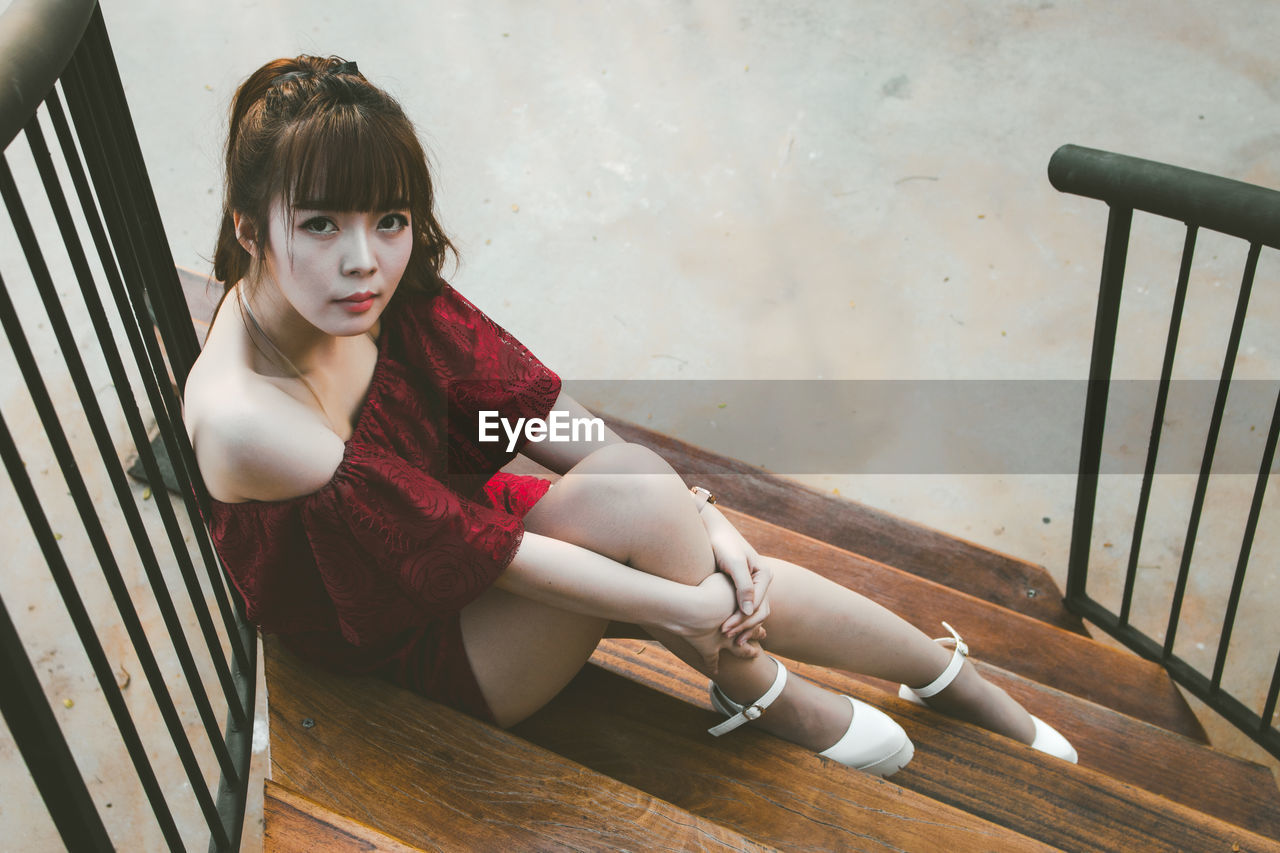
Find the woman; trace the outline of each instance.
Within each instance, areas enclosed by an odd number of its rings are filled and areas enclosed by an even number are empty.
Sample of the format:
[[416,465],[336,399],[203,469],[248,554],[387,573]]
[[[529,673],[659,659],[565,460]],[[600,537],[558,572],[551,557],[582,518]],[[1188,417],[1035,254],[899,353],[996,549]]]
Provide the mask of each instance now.
[[270,62],[248,78],[234,97],[226,156],[226,192],[214,274],[229,287],[186,387],[186,422],[213,506],[209,527],[253,620],[302,656],[340,672],[379,674],[435,699],[508,727],[540,708],[570,681],[612,623],[637,625],[714,681],[711,698],[728,719],[711,730],[717,736],[748,722],[856,768],[886,776],[906,764],[914,749],[902,728],[879,710],[794,677],[763,650],[921,687],[902,694],[1072,761],[1071,745],[967,665],[959,636],[946,648],[866,598],[785,561],[757,554],[715,507],[705,490],[691,489],[655,454],[606,432],[602,441],[529,442],[519,450],[562,476],[553,489],[543,480],[497,472],[514,454],[503,441],[482,441],[481,420],[588,416],[543,364],[438,277],[451,245],[434,216],[431,182],[423,151],[398,104],[341,59],[303,56]]

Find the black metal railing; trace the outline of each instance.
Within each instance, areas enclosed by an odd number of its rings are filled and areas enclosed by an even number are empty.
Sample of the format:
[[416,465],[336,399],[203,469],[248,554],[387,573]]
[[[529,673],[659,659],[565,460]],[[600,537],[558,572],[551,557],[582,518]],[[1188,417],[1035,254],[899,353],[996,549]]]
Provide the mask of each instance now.
[[[1164,164],[1068,145],[1054,153],[1048,168],[1051,184],[1061,191],[1101,200],[1110,205],[1090,368],[1067,583],[1067,606],[1144,656],[1161,663],[1178,682],[1279,758],[1280,734],[1273,723],[1280,689],[1280,648],[1259,650],[1277,656],[1274,671],[1262,700],[1238,698],[1223,685],[1250,562],[1268,561],[1267,572],[1275,569],[1276,554],[1254,554],[1268,481],[1272,477],[1280,420],[1280,393],[1276,397],[1265,441],[1256,456],[1256,476],[1234,566],[1210,566],[1204,571],[1233,571],[1230,588],[1216,629],[1217,646],[1212,667],[1194,665],[1175,649],[1180,627],[1184,625],[1196,546],[1201,537],[1215,460],[1225,440],[1224,421],[1262,251],[1280,248],[1280,192]],[[1134,211],[1141,211],[1186,224],[1158,385],[1117,612],[1101,604],[1088,592],[1095,523],[1109,395],[1121,317],[1121,300]],[[1178,555],[1178,572],[1173,580],[1167,619],[1155,638],[1133,624],[1140,553],[1158,479],[1158,457],[1170,412],[1168,408],[1179,338],[1192,318],[1186,310],[1197,239],[1203,229],[1243,240],[1247,250],[1207,426]],[[1272,328],[1262,338],[1275,340],[1276,316],[1259,320]],[[1244,642],[1259,642],[1257,632]],[[1274,606],[1266,625],[1274,623]]]
[[[15,0],[0,20],[0,140],[0,193],[9,219],[0,225],[0,320],[21,384],[7,390],[0,404],[0,452],[18,508],[4,514],[10,544],[0,609],[0,708],[55,829],[69,849],[192,849],[197,843],[218,850],[239,849],[248,787],[256,681],[256,637],[229,586],[202,522],[206,498],[182,424],[179,392],[199,348],[147,176],[100,10],[93,0]],[[89,692],[105,709],[101,718],[76,719],[34,660],[69,648],[80,650]],[[51,584],[60,596],[55,611],[13,602]],[[63,623],[76,641],[59,638],[52,653],[36,635]],[[150,487],[129,479],[122,456],[134,453]],[[132,690],[125,659],[143,676]],[[170,465],[174,494],[160,486]],[[128,811],[131,798],[150,816]]]

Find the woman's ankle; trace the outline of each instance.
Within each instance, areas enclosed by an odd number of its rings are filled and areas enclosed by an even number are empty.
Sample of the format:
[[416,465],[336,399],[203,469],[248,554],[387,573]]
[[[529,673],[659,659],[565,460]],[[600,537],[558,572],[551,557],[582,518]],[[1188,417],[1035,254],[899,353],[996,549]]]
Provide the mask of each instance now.
[[929,707],[1029,745],[1035,739],[1035,728],[1029,713],[1003,689],[983,678],[970,662],[966,662],[960,674],[951,685],[928,700]]
[[759,727],[779,737],[816,752],[828,749],[840,740],[848,730],[852,717],[852,707],[847,699],[803,679],[792,676],[779,699],[757,723]]

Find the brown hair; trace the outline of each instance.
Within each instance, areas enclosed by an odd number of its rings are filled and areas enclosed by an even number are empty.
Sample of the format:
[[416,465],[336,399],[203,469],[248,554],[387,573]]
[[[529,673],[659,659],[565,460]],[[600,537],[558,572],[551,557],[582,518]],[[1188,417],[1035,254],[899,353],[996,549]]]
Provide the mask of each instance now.
[[234,211],[247,218],[260,251],[268,247],[268,216],[272,201],[279,196],[289,214],[297,207],[354,211],[409,209],[414,243],[402,284],[431,293],[440,287],[438,275],[448,253],[458,254],[434,216],[434,197],[426,156],[413,127],[396,100],[366,80],[353,65],[338,57],[301,56],[268,61],[241,84],[233,100],[225,156],[225,187],[222,219],[214,256],[214,275],[227,289],[250,274],[253,258],[237,240],[233,220]]

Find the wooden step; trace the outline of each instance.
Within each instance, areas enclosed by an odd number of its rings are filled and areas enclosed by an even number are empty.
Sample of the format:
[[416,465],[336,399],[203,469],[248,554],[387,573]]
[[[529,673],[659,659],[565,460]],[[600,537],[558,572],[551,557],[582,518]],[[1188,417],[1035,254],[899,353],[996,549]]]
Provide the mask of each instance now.
[[[1265,836],[1280,837],[1280,790],[1268,768],[1066,693],[1041,685],[983,662],[975,662],[986,678],[1009,692],[1031,712],[1049,721],[1081,750],[1080,765]],[[855,684],[864,684],[881,692],[860,695],[863,699],[897,714],[904,705],[884,699],[897,691],[897,685],[857,675],[793,663],[793,670],[837,692],[850,693],[860,690]],[[671,664],[679,669],[682,665],[672,657]]]
[[264,793],[263,814],[264,819],[263,846],[264,853],[313,853],[317,851],[367,851],[371,853],[421,853],[421,848],[408,845],[367,825],[338,814],[314,801],[271,780],[266,780]]
[[[1004,688],[1034,713],[1049,721],[1079,748],[1081,765],[1262,835],[1280,838],[1280,791],[1268,769],[1095,704],[978,662],[985,677]],[[595,665],[701,707],[710,707],[705,696],[708,681],[656,644],[632,640],[609,640],[601,645],[592,660]],[[896,715],[910,706],[893,698],[898,686],[867,677],[791,662],[790,669],[834,691],[852,695]]]
[[844,498],[837,497],[625,421],[601,414],[611,428],[628,441],[647,446],[661,454],[688,482],[705,486],[720,496],[722,503],[739,511],[899,569],[984,598],[1003,607],[1077,633],[1087,634],[1080,618],[1065,609],[1061,592],[1045,568]]
[[781,850],[936,850],[942,842],[952,852],[1049,850],[1044,844],[881,779],[863,774],[771,737],[756,737],[747,742],[718,741],[706,733],[710,717],[705,711],[590,665],[555,701],[513,730],[533,741],[699,815]]
[[270,739],[270,778],[329,810],[394,837],[404,844],[438,851],[595,849],[753,851],[768,850],[757,842],[512,735],[373,678],[336,677],[300,662],[271,636],[264,640]]
[[1127,652],[905,572],[727,508],[723,511],[758,551],[795,562],[879,602],[934,637],[944,633],[940,622],[947,621],[965,637],[974,657],[1193,739],[1208,742],[1202,726],[1163,668]]
[[[687,679],[657,661],[667,654],[656,646],[643,653],[616,655],[620,641],[607,641],[601,653],[625,658],[645,685],[590,667],[553,703],[516,730],[537,743],[722,824],[779,847],[792,846],[786,838],[763,834],[774,817],[755,818],[774,803],[786,814],[802,808],[812,789],[837,792],[850,811],[826,802],[803,815],[808,822],[861,829],[858,807],[867,803],[865,790],[846,778],[813,784],[804,775],[825,763],[828,774],[852,772],[761,732],[745,727],[718,741],[704,731],[716,719],[706,699],[705,680],[691,690]],[[1014,742],[881,694],[880,704],[890,707],[917,744],[916,760],[889,782],[870,780],[890,791],[904,788],[1046,844],[1070,850],[1280,850],[1280,844],[1083,767],[1065,764]],[[942,830],[929,845],[903,845],[903,849],[935,849],[939,843],[951,847],[951,830]],[[818,847],[806,834],[795,846]]]

